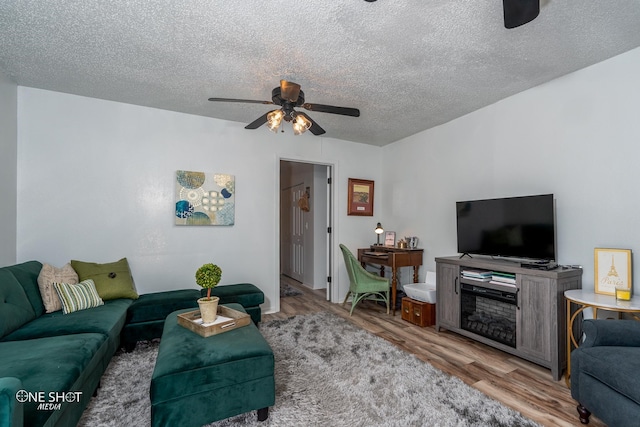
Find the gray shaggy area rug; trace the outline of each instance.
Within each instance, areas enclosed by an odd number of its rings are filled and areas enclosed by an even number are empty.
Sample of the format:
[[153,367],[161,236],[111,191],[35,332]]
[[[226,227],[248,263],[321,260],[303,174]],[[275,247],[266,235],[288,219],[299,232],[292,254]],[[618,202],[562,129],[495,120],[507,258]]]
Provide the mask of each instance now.
[[[210,424],[209,427],[243,426],[453,426],[533,427],[539,425],[471,387],[377,337],[330,313],[322,312],[262,323],[260,330],[273,349],[275,357],[276,401],[266,421],[258,423],[255,411]],[[79,425],[87,427],[104,426],[150,426],[149,386],[158,346],[157,341],[140,343],[133,353],[118,353],[113,359],[102,379],[102,386],[85,411]]]

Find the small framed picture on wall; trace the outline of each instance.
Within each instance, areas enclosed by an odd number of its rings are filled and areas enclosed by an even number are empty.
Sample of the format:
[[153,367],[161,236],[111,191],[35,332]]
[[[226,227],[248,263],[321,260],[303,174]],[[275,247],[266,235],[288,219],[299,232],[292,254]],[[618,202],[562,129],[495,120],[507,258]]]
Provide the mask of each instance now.
[[349,178],[348,181],[348,215],[363,216],[373,216],[374,196],[374,181],[368,180]]

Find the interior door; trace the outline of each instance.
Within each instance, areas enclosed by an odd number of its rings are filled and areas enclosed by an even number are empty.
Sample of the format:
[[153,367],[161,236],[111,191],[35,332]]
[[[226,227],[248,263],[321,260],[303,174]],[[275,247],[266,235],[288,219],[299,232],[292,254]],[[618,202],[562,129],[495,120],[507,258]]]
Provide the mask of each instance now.
[[289,222],[289,251],[288,255],[289,263],[287,271],[287,275],[296,280],[302,282],[304,281],[304,246],[305,228],[303,212],[298,205],[298,202],[305,192],[305,188],[303,184],[299,184],[292,187],[289,191],[288,198],[289,202],[288,210],[290,215]]

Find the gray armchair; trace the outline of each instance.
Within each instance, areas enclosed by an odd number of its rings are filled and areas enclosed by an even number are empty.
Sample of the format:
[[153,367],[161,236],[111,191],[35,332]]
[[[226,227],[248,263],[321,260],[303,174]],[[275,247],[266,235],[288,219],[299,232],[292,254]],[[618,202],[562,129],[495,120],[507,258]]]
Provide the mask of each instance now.
[[639,425],[640,421],[640,343],[640,322],[631,320],[585,320],[583,324],[584,342],[571,353],[571,395],[579,403],[578,410],[580,420],[583,424],[587,424],[592,413],[604,422],[610,427]]

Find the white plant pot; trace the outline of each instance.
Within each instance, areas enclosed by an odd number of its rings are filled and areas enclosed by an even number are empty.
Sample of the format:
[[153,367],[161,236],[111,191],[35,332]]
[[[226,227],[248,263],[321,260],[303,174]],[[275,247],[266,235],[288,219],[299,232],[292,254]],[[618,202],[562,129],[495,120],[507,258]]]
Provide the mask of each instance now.
[[213,295],[209,300],[205,297],[198,299],[197,301],[199,305],[201,316],[204,324],[211,323],[215,321],[217,317],[217,309],[219,301],[219,297]]

